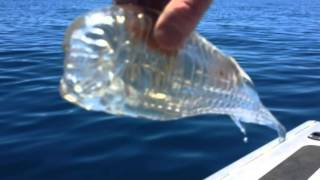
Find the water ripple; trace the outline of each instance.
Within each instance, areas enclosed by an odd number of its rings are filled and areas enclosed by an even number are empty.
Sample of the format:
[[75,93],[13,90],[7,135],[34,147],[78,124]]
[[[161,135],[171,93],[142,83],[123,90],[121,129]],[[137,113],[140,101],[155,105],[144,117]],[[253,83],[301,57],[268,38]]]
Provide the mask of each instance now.
[[[58,87],[63,65],[62,41],[64,32],[69,23],[77,16],[91,9],[103,6],[112,1],[83,1],[79,0],[69,1],[48,1],[26,0],[8,1],[0,0],[0,116],[0,179],[126,179],[130,178],[135,179],[201,179],[276,137],[275,133],[267,128],[255,125],[247,124],[249,141],[246,145],[242,140],[243,136],[228,117],[208,115],[184,119],[180,121],[166,122],[162,123],[86,111],[64,101],[60,97]],[[319,104],[320,92],[320,36],[319,32],[320,24],[320,1],[314,0],[274,0],[258,1],[225,0],[215,2],[198,27],[199,32],[227,53],[233,55],[240,63],[252,78],[263,101],[285,125],[289,129],[309,119],[320,119],[320,108]]]

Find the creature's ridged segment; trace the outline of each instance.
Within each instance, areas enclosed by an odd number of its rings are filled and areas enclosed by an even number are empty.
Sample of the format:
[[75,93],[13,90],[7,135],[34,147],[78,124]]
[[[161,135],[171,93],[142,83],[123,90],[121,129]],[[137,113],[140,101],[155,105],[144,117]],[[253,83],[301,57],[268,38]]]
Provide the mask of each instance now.
[[64,98],[87,109],[102,111],[114,114],[122,114],[136,117],[138,116],[155,120],[169,120],[209,113],[230,115],[242,132],[246,132],[240,122],[256,123],[276,129],[281,137],[284,137],[285,131],[281,125],[266,108],[262,105],[249,77],[232,58],[225,55],[213,45],[196,33],[192,34],[184,47],[176,54],[164,53],[155,46],[154,42],[150,39],[154,20],[142,11],[122,8],[116,6],[92,12],[83,17],[78,18],[68,31],[65,38],[65,69],[64,76],[61,82],[61,91]]

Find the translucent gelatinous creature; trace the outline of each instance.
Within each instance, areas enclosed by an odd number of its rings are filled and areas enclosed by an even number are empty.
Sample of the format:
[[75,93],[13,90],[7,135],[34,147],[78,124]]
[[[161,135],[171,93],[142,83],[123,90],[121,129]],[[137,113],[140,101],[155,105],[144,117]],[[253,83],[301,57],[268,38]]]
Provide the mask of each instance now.
[[286,130],[265,107],[261,102],[249,76],[245,73],[232,57],[225,55],[213,45],[195,32],[191,34],[184,47],[176,51],[169,52],[158,48],[151,35],[152,30],[157,14],[149,10],[132,7],[111,6],[103,9],[91,12],[77,19],[70,27],[66,33],[64,45],[65,51],[65,64],[64,75],[61,81],[61,94],[67,100],[89,110],[104,111],[108,113],[157,120],[171,120],[203,114],[218,114],[229,115],[239,128],[244,132],[241,122],[254,123],[267,126],[276,130],[282,141],[285,137]]

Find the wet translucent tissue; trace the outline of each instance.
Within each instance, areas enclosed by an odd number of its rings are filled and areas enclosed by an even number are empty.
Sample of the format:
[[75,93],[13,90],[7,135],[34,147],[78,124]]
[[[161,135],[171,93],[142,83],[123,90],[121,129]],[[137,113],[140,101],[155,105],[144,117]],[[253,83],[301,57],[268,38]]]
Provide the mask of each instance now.
[[154,21],[149,12],[138,8],[124,8],[112,6],[103,9],[91,12],[75,20],[66,33],[64,45],[65,51],[65,65],[64,73],[61,83],[61,94],[67,100],[88,110],[103,111],[109,113],[162,121],[180,119],[184,117],[206,114],[220,114],[229,115],[244,134],[245,130],[241,123],[254,123],[267,126],[277,131],[281,141],[285,139],[285,129],[261,102],[251,80],[233,58],[225,55],[213,45],[195,32],[189,38],[184,47],[175,53],[167,53],[153,46],[150,34]]

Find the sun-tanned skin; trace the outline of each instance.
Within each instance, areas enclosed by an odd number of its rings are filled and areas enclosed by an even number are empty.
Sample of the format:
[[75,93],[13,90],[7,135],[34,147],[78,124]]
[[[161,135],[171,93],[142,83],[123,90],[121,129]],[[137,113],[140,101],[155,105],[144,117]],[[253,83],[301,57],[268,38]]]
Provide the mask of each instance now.
[[212,1],[213,0],[113,0],[117,4],[132,4],[148,8],[157,10],[161,12],[155,24],[153,32],[153,37],[158,46],[162,49],[171,51],[177,49],[182,46],[186,39],[194,29],[198,23],[204,13],[208,8]]

